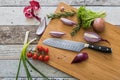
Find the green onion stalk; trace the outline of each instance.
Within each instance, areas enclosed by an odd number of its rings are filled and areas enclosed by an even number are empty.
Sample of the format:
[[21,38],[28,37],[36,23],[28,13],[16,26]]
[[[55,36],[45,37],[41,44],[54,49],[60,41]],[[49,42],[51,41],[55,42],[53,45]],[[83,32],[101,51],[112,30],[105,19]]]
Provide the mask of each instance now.
[[[27,66],[28,66],[29,65],[30,67],[41,75],[47,80],[49,80],[47,77],[36,68],[31,64],[27,57],[26,58],[27,49],[30,44],[31,43],[37,39],[35,38],[28,42],[28,37],[29,31],[27,31],[26,34],[24,43],[21,53],[19,63],[17,72],[16,76],[16,80],[18,80],[18,78],[20,70],[20,68],[22,62],[25,69],[27,77],[27,80],[32,80],[32,77]],[[27,64],[28,64],[28,65],[27,65]]]

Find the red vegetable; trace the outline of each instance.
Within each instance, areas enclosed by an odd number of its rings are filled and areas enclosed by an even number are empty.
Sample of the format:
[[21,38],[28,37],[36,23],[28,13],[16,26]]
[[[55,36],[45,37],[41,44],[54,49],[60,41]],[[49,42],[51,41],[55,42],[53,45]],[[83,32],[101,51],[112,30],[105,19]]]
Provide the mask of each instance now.
[[109,41],[106,40],[100,37],[97,33],[93,32],[85,32],[84,34],[84,38],[86,41],[94,43],[95,42],[104,41],[110,44]]
[[82,53],[77,54],[71,63],[78,63],[87,59],[88,59],[88,54],[86,52],[82,52]]
[[38,57],[37,53],[34,53],[34,55],[32,57],[33,60],[37,60],[38,58]]
[[45,56],[41,55],[38,57],[38,60],[43,61],[44,57]]
[[30,52],[28,52],[27,55],[28,58],[30,58],[34,55]]
[[33,18],[33,17],[37,19],[37,20],[41,22],[41,18],[36,15],[35,16],[35,11],[39,9],[40,8],[40,4],[36,1],[30,1],[30,3],[31,5],[25,7],[23,11],[24,14],[26,18]]
[[39,2],[33,0],[31,1],[30,2],[31,7],[32,5],[33,10],[37,10],[40,9],[40,5]]
[[105,22],[103,18],[96,18],[93,23],[93,28],[96,32],[100,32],[104,31],[105,27]]
[[47,54],[44,58],[44,61],[48,61],[50,59],[48,55]]
[[45,55],[46,54],[48,54],[49,50],[48,48],[44,48]]

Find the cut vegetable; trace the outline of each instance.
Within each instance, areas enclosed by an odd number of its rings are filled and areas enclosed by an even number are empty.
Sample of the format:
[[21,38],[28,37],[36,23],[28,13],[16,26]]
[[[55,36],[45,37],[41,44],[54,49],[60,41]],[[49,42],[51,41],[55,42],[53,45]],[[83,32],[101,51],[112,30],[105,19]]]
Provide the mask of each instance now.
[[66,18],[60,18],[61,21],[65,24],[71,26],[75,25],[78,24],[73,21]]
[[96,33],[94,32],[85,32],[84,35],[84,39],[89,42],[94,43],[95,42],[104,41],[110,44],[109,41],[102,38]]
[[50,35],[57,38],[63,37],[61,36],[65,35],[65,33],[56,31],[52,31],[51,30]]
[[84,61],[84,60],[88,59],[88,54],[86,52],[82,52],[82,53],[77,54],[71,63],[78,63]]

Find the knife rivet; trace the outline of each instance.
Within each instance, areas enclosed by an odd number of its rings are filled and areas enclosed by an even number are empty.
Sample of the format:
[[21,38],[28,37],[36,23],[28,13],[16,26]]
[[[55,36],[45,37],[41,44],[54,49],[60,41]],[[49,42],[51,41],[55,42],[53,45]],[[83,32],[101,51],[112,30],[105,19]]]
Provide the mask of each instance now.
[[98,48],[101,49],[101,47]]
[[91,47],[93,48],[95,46],[92,45]]
[[107,52],[109,50],[107,47]]

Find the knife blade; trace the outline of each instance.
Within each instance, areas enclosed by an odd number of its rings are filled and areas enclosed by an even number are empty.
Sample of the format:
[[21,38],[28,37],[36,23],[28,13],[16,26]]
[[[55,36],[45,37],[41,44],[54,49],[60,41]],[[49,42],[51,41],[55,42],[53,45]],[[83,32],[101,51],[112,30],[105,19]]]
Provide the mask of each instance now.
[[112,52],[111,48],[105,46],[101,46],[97,45],[89,44],[81,42],[72,41],[70,40],[66,40],[55,38],[47,38],[49,39],[45,39],[43,42],[45,45],[52,46],[52,47],[64,49],[73,51],[78,52],[80,52],[82,49],[87,48],[88,48],[99,51],[106,53],[112,53]]

